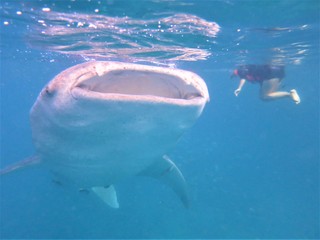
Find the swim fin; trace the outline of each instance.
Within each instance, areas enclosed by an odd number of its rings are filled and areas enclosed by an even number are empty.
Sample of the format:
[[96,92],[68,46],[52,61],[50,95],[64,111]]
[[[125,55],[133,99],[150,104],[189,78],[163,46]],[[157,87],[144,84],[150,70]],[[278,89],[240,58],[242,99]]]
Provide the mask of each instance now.
[[293,88],[290,92],[291,97],[296,104],[299,104],[300,102],[301,101],[299,96],[296,90],[294,89]]

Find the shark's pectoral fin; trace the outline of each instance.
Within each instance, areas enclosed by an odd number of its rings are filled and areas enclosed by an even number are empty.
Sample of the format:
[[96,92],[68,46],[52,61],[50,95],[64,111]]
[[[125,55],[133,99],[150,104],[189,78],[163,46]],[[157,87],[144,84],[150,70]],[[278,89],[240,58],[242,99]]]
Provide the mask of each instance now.
[[40,157],[36,155],[34,156],[32,156],[21,161],[8,166],[3,169],[0,170],[0,175],[3,175],[17,171],[17,170],[26,168],[40,163],[41,161]]
[[111,185],[107,187],[92,187],[92,191],[102,200],[111,207],[114,208],[119,208],[119,204],[117,199],[117,195],[115,189],[113,185]]
[[182,174],[176,165],[172,162],[168,156],[164,155],[162,159],[156,162],[152,165],[139,174],[139,175],[153,177],[163,182],[172,188],[174,192],[178,195],[181,200],[186,208],[188,208],[189,204],[189,200],[186,183],[184,178]]

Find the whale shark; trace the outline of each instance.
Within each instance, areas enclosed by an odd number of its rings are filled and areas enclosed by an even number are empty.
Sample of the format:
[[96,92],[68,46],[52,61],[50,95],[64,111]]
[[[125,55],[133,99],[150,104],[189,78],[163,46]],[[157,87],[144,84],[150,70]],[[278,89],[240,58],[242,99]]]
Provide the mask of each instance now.
[[116,191],[114,185],[121,180],[134,176],[148,176],[159,180],[170,187],[177,195],[185,206],[189,206],[189,200],[186,182],[181,172],[167,154],[175,145],[185,131],[192,127],[201,114],[206,104],[209,100],[209,94],[205,81],[195,73],[184,70],[162,67],[120,62],[102,61],[93,61],[76,65],[63,71],[53,78],[41,91],[30,112],[30,120],[35,153],[34,155],[1,170],[0,174],[4,175],[31,166],[41,164],[49,168],[55,181],[61,183],[69,182],[80,190],[94,193],[109,206],[115,208],[119,207]]

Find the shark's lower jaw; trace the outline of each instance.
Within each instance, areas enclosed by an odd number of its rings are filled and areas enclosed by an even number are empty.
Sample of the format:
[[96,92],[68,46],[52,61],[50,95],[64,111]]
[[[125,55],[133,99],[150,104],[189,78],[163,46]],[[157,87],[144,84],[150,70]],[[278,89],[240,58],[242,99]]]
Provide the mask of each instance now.
[[192,85],[187,83],[186,81],[180,77],[166,73],[162,73],[143,70],[130,70],[122,69],[120,70],[112,70],[100,75],[91,76],[78,82],[74,87],[73,91],[79,92],[83,91],[82,94],[93,96],[94,95],[101,97],[120,96],[118,95],[137,98],[145,98],[145,97],[181,100],[191,100],[195,98],[205,98],[199,90]]

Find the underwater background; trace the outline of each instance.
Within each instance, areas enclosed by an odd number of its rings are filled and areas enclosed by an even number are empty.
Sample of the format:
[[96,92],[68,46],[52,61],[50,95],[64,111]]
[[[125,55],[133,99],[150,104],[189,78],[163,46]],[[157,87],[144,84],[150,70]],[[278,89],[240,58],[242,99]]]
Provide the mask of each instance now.
[[[168,154],[182,172],[187,182],[191,198],[190,209],[185,209],[171,189],[153,179],[135,177],[115,184],[120,207],[117,211],[108,207],[92,194],[81,194],[53,183],[50,171],[44,168],[36,167],[1,177],[0,238],[48,239],[90,238],[230,238],[319,239],[319,67],[319,22],[320,3],[316,0],[299,1],[295,0],[197,0],[118,0],[58,1],[41,0],[37,1],[1,1],[0,15],[1,49],[0,83],[1,103],[1,168],[34,154],[29,121],[29,111],[42,87],[57,74],[68,67],[90,60],[113,60],[179,68],[195,72],[206,81],[211,99],[199,120],[181,139],[175,148]],[[297,89],[301,99],[299,106],[289,99],[267,102],[259,100],[259,85],[246,84],[238,98],[232,93],[238,87],[238,80],[229,78],[236,65],[247,64],[280,64],[286,66],[286,76],[283,82],[283,90]]]

